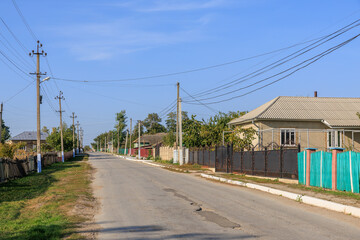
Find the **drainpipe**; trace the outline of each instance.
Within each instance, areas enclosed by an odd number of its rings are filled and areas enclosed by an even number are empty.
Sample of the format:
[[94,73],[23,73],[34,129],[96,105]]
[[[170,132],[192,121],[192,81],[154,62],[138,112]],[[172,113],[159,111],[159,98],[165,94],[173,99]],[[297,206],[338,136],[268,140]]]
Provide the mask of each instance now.
[[259,126],[255,124],[254,120],[252,120],[252,124],[256,127],[258,128],[258,134],[259,132],[258,136],[259,134],[258,141],[258,145],[260,151],[260,136],[261,138],[260,133],[260,127]]

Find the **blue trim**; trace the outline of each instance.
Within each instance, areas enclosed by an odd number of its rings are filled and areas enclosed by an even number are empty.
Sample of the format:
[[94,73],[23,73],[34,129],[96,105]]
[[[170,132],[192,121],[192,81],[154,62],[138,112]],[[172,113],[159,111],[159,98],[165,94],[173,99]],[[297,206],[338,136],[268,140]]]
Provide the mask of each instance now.
[[312,150],[316,151],[318,149],[316,148],[303,148],[306,150]]
[[343,150],[341,151],[345,150],[345,148],[335,147],[331,147],[327,149],[332,150]]

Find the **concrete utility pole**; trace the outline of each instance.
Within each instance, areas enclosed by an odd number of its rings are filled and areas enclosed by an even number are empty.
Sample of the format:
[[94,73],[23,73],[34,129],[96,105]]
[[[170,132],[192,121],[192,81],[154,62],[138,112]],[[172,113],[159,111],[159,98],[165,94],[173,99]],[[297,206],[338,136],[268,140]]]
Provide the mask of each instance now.
[[179,141],[178,143],[179,137],[179,101],[180,97],[179,92],[180,85],[178,81],[177,84],[177,104],[176,121],[176,147],[175,147],[177,151],[178,149]]
[[2,141],[2,117],[3,107],[3,103],[1,103],[0,110],[0,144]]
[[72,116],[69,117],[73,119],[73,157],[75,157],[75,118],[77,118],[77,115],[76,117],[74,112],[73,111]]
[[80,143],[80,147],[82,150],[84,146],[83,143],[83,130],[81,126],[80,128],[80,140],[81,138]]
[[132,143],[132,118],[130,118],[130,148],[129,146],[130,150],[129,152],[131,155]]
[[141,136],[140,131],[141,126],[139,125],[141,125],[141,121],[139,121],[138,126],[138,145],[139,143],[138,148],[138,158],[140,161],[141,155],[141,150],[140,143],[141,145],[140,136]]
[[181,105],[181,97],[179,100],[179,113],[180,111],[179,116],[179,150],[178,154],[179,158],[179,164],[182,165],[183,165],[183,155],[182,138],[182,122]]
[[61,90],[59,93],[59,96],[57,96],[54,98],[59,100],[59,105],[60,121],[60,127],[61,143],[61,150],[62,162],[64,162],[64,153],[63,136],[63,132],[62,117],[62,113],[63,111],[61,109],[61,100],[65,100],[65,97],[64,99],[63,94]]
[[77,121],[77,147],[76,154],[79,154],[79,129],[80,131],[79,126],[79,121]]
[[42,44],[38,40],[37,42],[37,51],[32,50],[32,52],[28,54],[31,56],[36,55],[37,61],[36,73],[29,73],[36,75],[36,80],[37,100],[37,172],[40,173],[41,171],[41,133],[40,114],[40,79],[41,75],[45,75],[46,73],[44,74],[40,72],[40,55],[42,55],[46,56],[47,55],[42,49],[40,53],[40,48],[42,48]]
[[105,152],[107,152],[107,139],[105,135]]
[[128,130],[126,133],[125,149],[124,155],[125,154],[126,156],[127,152],[127,148],[128,136]]
[[118,125],[117,132],[117,153],[118,155],[120,153],[119,149],[120,151],[120,134],[119,127]]
[[113,144],[114,140],[113,142],[114,139],[113,134],[113,130],[111,133],[112,140],[111,143],[112,147],[111,151],[113,154],[113,148],[114,150]]

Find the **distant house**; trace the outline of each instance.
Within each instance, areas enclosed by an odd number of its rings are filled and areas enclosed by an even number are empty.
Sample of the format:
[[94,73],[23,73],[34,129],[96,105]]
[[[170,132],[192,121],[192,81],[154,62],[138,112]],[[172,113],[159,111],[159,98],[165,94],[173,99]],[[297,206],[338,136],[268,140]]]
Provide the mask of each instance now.
[[243,116],[232,120],[228,125],[255,129],[258,133],[255,140],[253,142],[253,146],[257,149],[272,148],[281,146],[290,148],[297,147],[299,143],[301,148],[312,147],[322,150],[326,150],[332,147],[337,147],[360,150],[360,120],[356,113],[360,111],[360,98],[342,98],[320,97],[296,97],[280,96],[272,100],[249,112]]
[[[12,144],[12,143],[16,144],[21,142],[25,144],[24,150],[26,151],[30,151],[34,149],[36,149],[37,143],[37,132],[35,131],[25,131],[7,140],[8,143]],[[48,133],[42,132],[41,133],[41,143],[45,143],[48,136]]]
[[[163,137],[166,136],[167,133],[158,133],[154,134],[146,134],[140,137],[140,146],[143,147],[150,147],[157,144],[161,143],[163,141]],[[133,141],[134,145],[134,148],[138,148],[138,139],[137,139]]]

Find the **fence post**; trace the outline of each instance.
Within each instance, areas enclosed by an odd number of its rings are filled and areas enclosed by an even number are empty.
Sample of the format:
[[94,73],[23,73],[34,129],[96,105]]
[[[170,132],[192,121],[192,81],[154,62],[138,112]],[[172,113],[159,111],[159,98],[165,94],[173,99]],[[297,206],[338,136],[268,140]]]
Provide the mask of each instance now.
[[330,148],[330,149],[332,152],[332,190],[337,190],[337,154],[341,152],[343,152],[344,148]]
[[280,157],[279,155],[280,159],[280,178],[284,177],[283,176],[283,146],[280,146]]
[[233,154],[234,156],[233,151],[233,142],[230,146],[230,171],[232,174],[233,170]]
[[264,164],[265,162],[264,171],[264,175],[267,176],[267,172],[268,162],[268,151],[266,146],[264,149],[265,159]]
[[230,156],[228,155],[230,155],[229,150],[230,152],[229,145],[228,143],[226,146],[226,173],[229,173],[229,169],[230,165],[229,167],[230,163],[229,165],[230,160]]
[[254,148],[252,148],[252,175],[254,175],[254,166],[255,162],[254,155]]
[[204,151],[205,147],[202,147],[202,165],[206,165],[204,163]]
[[208,167],[210,167],[211,163],[210,156],[211,150],[211,146],[209,146],[208,149]]
[[3,161],[4,160],[0,159],[0,178],[1,176],[0,181],[2,182],[6,181],[5,180],[4,172]]
[[242,173],[243,171],[243,160],[244,150],[242,147],[241,151],[240,160],[240,167]]
[[215,173],[217,171],[218,165],[218,156],[217,152],[218,148],[217,150],[218,146],[216,144],[215,146]]

